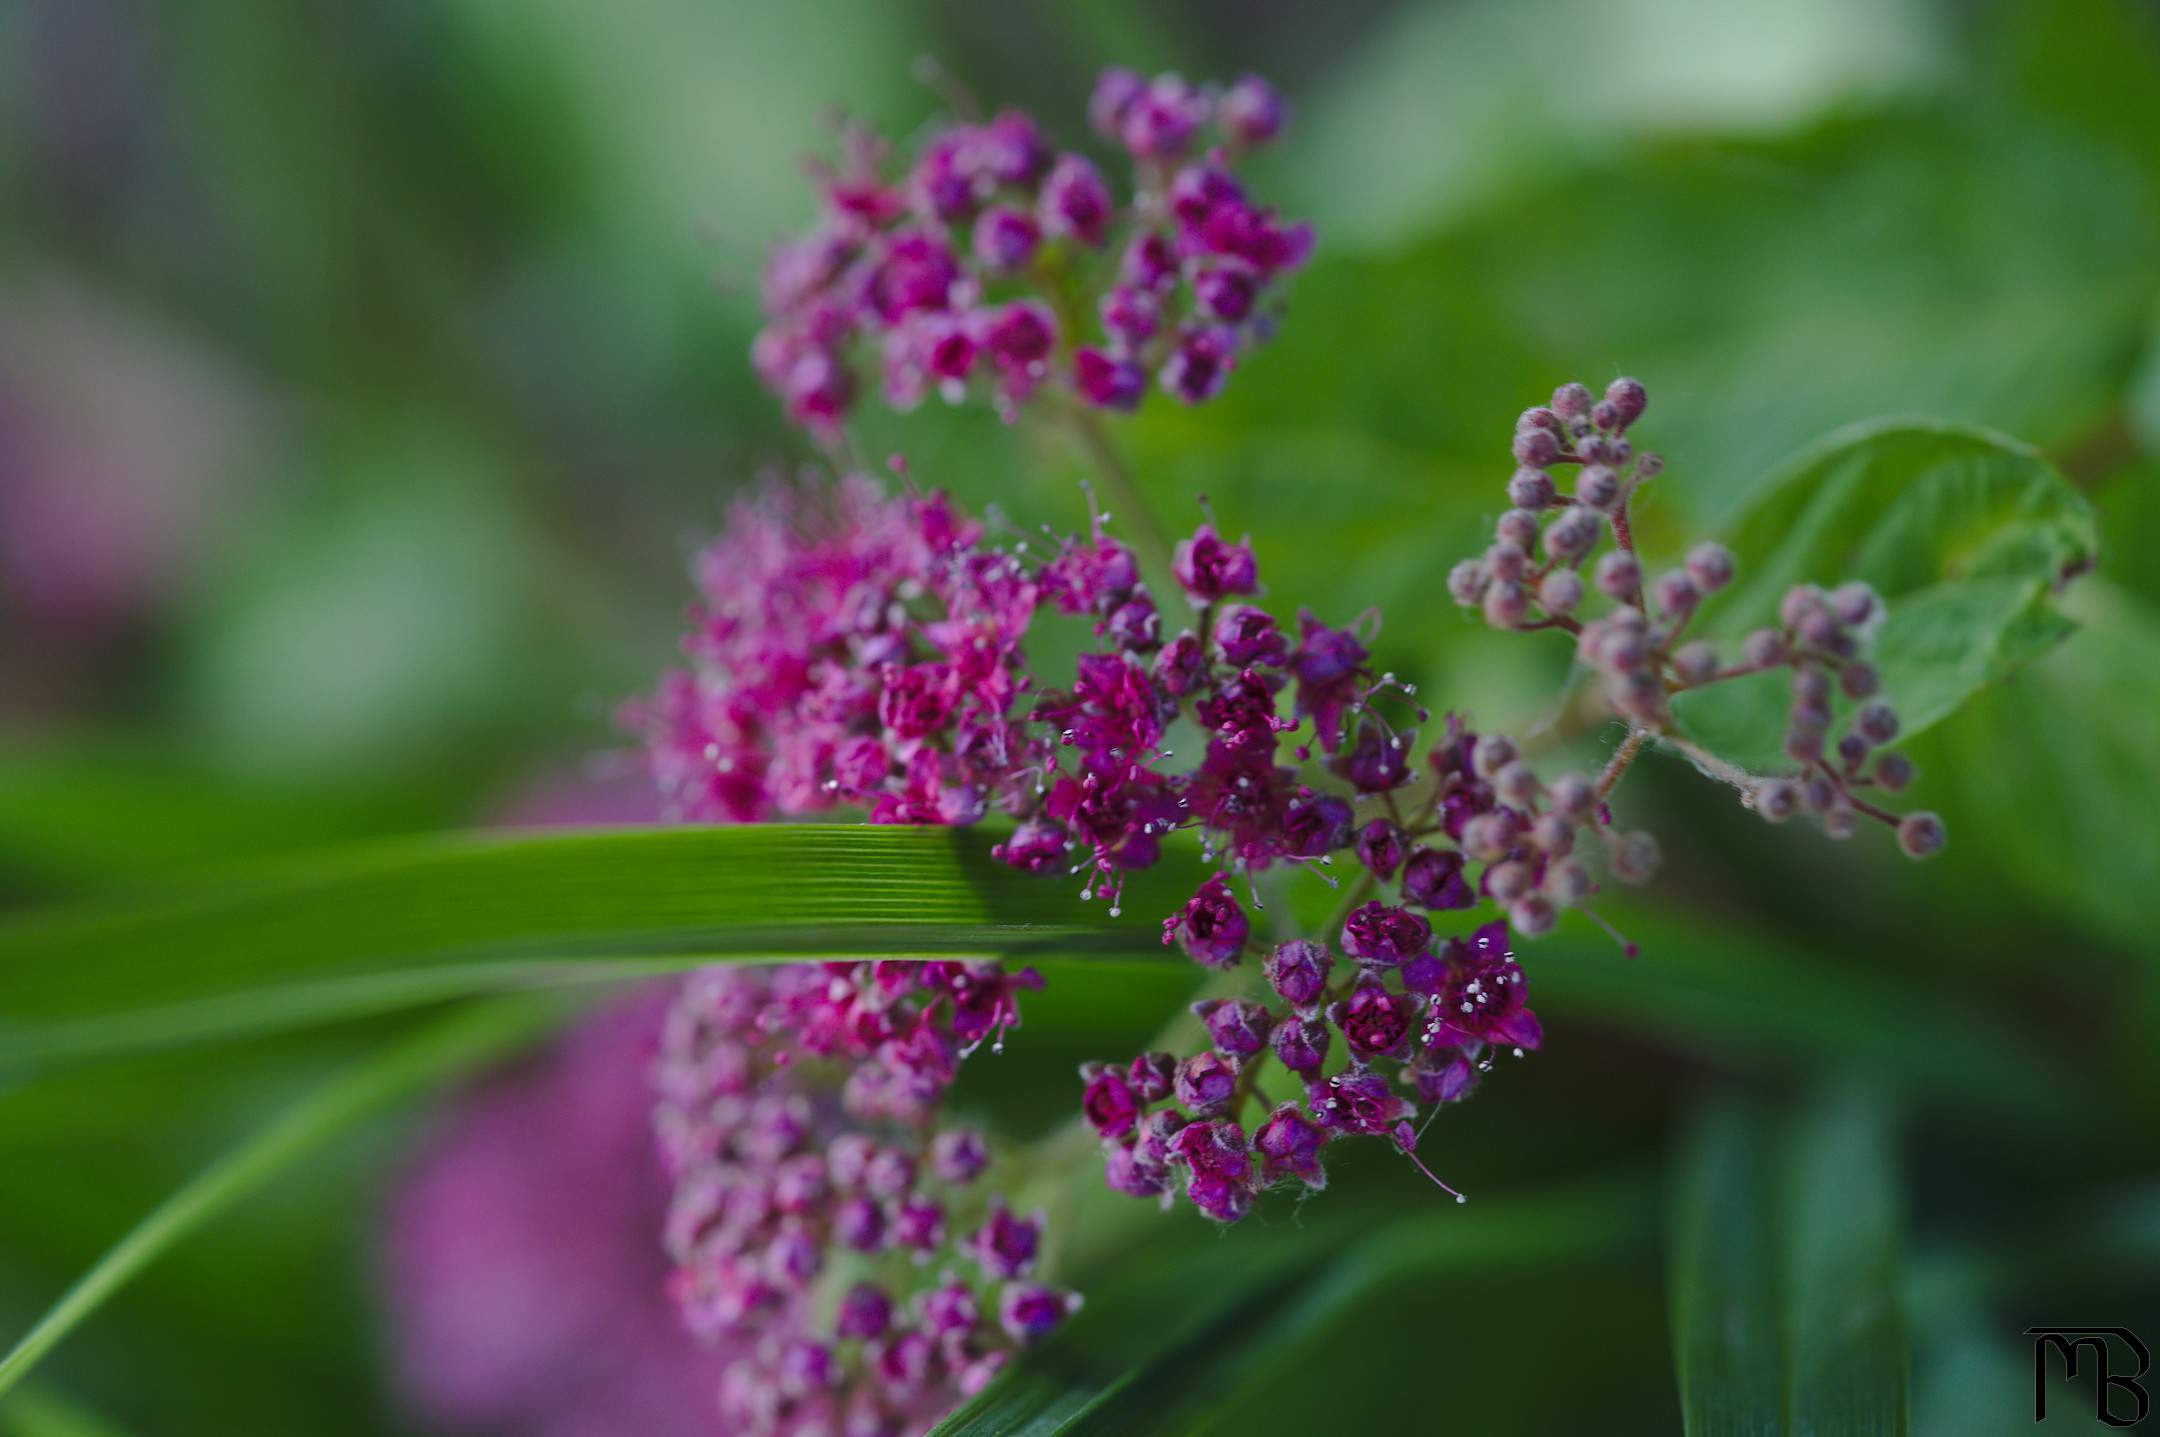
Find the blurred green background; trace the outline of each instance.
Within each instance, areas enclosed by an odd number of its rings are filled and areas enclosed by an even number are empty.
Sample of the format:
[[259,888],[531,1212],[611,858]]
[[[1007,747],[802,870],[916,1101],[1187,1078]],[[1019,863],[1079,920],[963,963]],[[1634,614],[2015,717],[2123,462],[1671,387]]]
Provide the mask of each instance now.
[[[912,71],[929,54],[991,103],[1023,103],[1071,140],[1102,64],[1273,77],[1296,107],[1288,139],[1254,165],[1256,189],[1321,232],[1282,334],[1201,411],[1154,404],[1120,435],[1168,522],[1190,523],[1199,491],[1255,538],[1274,599],[1340,616],[1383,608],[1382,660],[1495,727],[1543,714],[1567,656],[1463,620],[1440,583],[1499,508],[1511,417],[1564,379],[1638,374],[1653,398],[1642,433],[1670,462],[1639,532],[1665,552],[1733,517],[1780,458],[1842,423],[1904,411],[1982,423],[2040,444],[2101,510],[2103,563],[2069,601],[2085,632],[1916,743],[1918,802],[1945,813],[1953,846],[1928,867],[1758,824],[1668,762],[1652,766],[1625,801],[1666,843],[1662,883],[1612,906],[1647,951],[1627,967],[1588,946],[1540,1000],[1551,1046],[1452,1120],[1446,1171],[1491,1202],[1554,1178],[1661,1171],[1706,1086],[1735,1084],[1774,1106],[1828,1084],[1864,1086],[1897,1130],[1916,1431],[2025,1430],[2029,1324],[2160,1324],[2160,946],[2152,932],[2160,825],[2160,7],[2128,0],[1511,0],[1035,5],[382,0],[350,5],[15,0],[0,11],[0,895],[9,908],[175,882],[190,867],[380,835],[484,824],[646,818],[652,809],[618,758],[609,713],[668,661],[688,592],[680,562],[758,467],[807,455],[748,372],[761,255],[813,209],[799,170],[841,109],[908,134],[938,108]],[[366,1231],[412,1124],[398,1121],[294,1175],[123,1295],[42,1374],[133,1432],[398,1431],[383,1377]],[[1359,1403],[1504,1432],[1675,1430],[1656,1231],[1593,1260],[1393,1294],[1311,1350],[1365,1372]],[[0,1096],[0,1339],[8,1340],[148,1205],[303,1082],[379,1038],[388,1021],[109,1068]],[[1076,455],[974,411],[869,419],[869,453],[906,450],[917,475],[1024,522],[1076,523]],[[1030,1122],[1048,1123],[1075,1057],[1132,1050],[1177,997],[1167,980],[1149,1011],[1109,984],[1036,1003],[1012,1071],[1044,1074]],[[1237,1409],[1268,1431],[1320,1397],[1259,1384]],[[1394,1165],[1367,1174],[1390,1212],[1427,1200]],[[1419,1374],[1434,1344],[1477,1371],[1433,1386]]]

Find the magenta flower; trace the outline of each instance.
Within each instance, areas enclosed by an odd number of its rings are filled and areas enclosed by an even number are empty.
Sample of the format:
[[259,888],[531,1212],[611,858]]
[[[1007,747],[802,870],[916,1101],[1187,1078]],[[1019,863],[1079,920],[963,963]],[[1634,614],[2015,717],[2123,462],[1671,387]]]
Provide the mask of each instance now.
[[1526,1005],[1526,986],[1522,969],[1508,945],[1507,924],[1498,921],[1481,926],[1469,940],[1453,939],[1447,945],[1448,980],[1434,997],[1424,1035],[1428,1046],[1455,1046],[1464,1043],[1502,1043],[1534,1051],[1542,1044],[1542,1027]]
[[[1103,73],[1089,107],[1091,124],[1134,158],[1139,192],[1122,202],[1095,164],[1075,153],[1053,154],[1032,117],[1009,109],[986,123],[952,123],[933,130],[903,170],[888,147],[858,127],[843,134],[841,161],[821,172],[826,214],[808,231],[776,247],[762,288],[767,323],[752,346],[754,367],[796,423],[829,441],[859,399],[862,351],[881,355],[887,400],[911,408],[934,391],[953,403],[979,393],[1009,416],[1046,386],[1066,385],[1095,408],[1137,407],[1153,371],[1165,390],[1190,403],[1218,393],[1241,352],[1265,338],[1273,322],[1264,302],[1284,274],[1310,254],[1310,232],[1253,203],[1224,166],[1281,130],[1284,107],[1265,83],[1247,76],[1220,98],[1173,75],[1150,80],[1112,69]],[[1112,248],[1121,252],[1118,286],[1134,292],[1104,311],[1102,337],[1061,333],[1044,301],[1064,298],[1053,277],[1075,266],[1040,264],[1047,252]],[[1174,171],[1167,213],[1156,192],[1162,170],[1211,140],[1219,143],[1210,161]],[[1083,312],[1110,298],[1109,287],[1083,296]]]

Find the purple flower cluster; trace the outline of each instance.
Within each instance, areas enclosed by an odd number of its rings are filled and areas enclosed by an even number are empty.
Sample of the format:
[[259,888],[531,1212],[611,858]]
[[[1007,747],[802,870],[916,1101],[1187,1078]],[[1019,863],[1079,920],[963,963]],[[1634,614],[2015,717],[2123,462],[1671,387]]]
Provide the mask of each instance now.
[[940,1102],[962,1050],[1017,1020],[1012,994],[1033,976],[1007,977],[993,965],[895,962],[707,969],[690,977],[668,1013],[653,1077],[660,1156],[675,1186],[664,1229],[672,1297],[691,1332],[740,1353],[719,1379],[719,1410],[733,1432],[772,1434],[921,1432],[991,1378],[1016,1349],[1044,1338],[1080,1304],[1077,1295],[1032,1282],[1043,1225],[973,1191],[990,1158],[980,1134],[938,1124]]
[[993,808],[1014,809],[1044,762],[1048,745],[1026,733],[1013,712],[1028,685],[1020,648],[1046,590],[1020,559],[982,546],[982,529],[939,495],[884,498],[868,479],[847,478],[823,493],[807,482],[770,484],[734,507],[725,532],[697,557],[694,573],[702,598],[684,647],[691,665],[666,674],[654,695],[625,709],[624,724],[643,738],[650,770],[675,814],[692,821],[750,822],[850,805],[867,809],[873,822],[968,824]]
[[[1251,201],[1231,171],[1240,154],[1280,133],[1283,103],[1265,83],[1251,76],[1222,91],[1114,68],[1102,74],[1089,105],[1096,133],[1126,150],[1135,167],[1135,192],[1122,204],[1092,159],[1052,148],[1031,116],[1015,110],[934,130],[906,164],[866,131],[849,129],[839,164],[821,171],[825,204],[816,227],[778,247],[764,277],[766,324],[753,345],[753,364],[796,422],[821,435],[836,430],[858,397],[858,351],[874,349],[887,403],[906,410],[935,392],[952,403],[983,392],[1008,416],[1046,386],[1057,386],[1098,408],[1131,409],[1154,382],[1188,403],[1216,395],[1244,346],[1268,332],[1267,292],[1276,279],[1310,255],[1312,232]],[[1098,310],[1099,336],[1083,336],[1088,308]]]
[[[1481,556],[1457,563],[1448,578],[1450,593],[1499,628],[1556,629],[1575,636],[1579,660],[1601,678],[1609,707],[1639,733],[1671,741],[1710,774],[1735,784],[1746,803],[1774,823],[1808,810],[1832,838],[1850,837],[1864,815],[1894,828],[1903,851],[1918,859],[1941,849],[1945,828],[1933,813],[1894,814],[1870,800],[1862,790],[1898,791],[1915,776],[1908,759],[1887,749],[1899,732],[1895,710],[1877,696],[1882,678],[1865,653],[1885,611],[1881,599],[1863,582],[1828,590],[1806,583],[1785,594],[1776,622],[1723,649],[1711,639],[1686,640],[1685,632],[1701,607],[1735,577],[1733,554],[1713,541],[1695,545],[1679,565],[1650,578],[1635,551],[1630,525],[1630,501],[1663,467],[1657,454],[1638,453],[1627,434],[1647,406],[1639,381],[1615,379],[1600,400],[1579,382],[1561,386],[1549,404],[1520,415],[1511,449],[1517,465],[1493,542]],[[1766,777],[1749,774],[1695,747],[1673,724],[1672,695],[1777,669],[1790,669],[1792,700],[1782,746],[1795,771]],[[1605,613],[1589,618],[1584,610],[1592,586],[1603,597]],[[1554,470],[1573,469],[1573,493],[1562,492]],[[1833,740],[1839,699],[1855,704]]]

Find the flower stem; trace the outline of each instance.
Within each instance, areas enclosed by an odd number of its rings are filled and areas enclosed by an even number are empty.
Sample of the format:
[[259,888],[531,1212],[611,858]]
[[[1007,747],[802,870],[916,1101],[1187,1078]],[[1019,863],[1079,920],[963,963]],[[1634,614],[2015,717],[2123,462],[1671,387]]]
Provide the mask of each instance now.
[[1111,506],[1113,515],[1122,514],[1126,520],[1129,534],[1143,560],[1159,579],[1168,579],[1172,566],[1172,544],[1167,531],[1152,509],[1127,466],[1119,456],[1097,413],[1074,405],[1069,411],[1071,428]]
[[1627,771],[1651,735],[1651,730],[1640,727],[1633,727],[1624,741],[1600,774],[1595,786],[1596,797],[1602,801],[1607,797]]

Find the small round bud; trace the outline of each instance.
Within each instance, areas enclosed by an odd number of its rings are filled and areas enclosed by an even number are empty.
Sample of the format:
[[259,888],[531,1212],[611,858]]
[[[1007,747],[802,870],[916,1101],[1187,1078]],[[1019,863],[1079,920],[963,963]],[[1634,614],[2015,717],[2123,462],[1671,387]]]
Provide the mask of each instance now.
[[1572,851],[1575,839],[1575,824],[1561,814],[1549,812],[1538,816],[1532,823],[1530,831],[1531,842],[1541,852],[1549,856],[1563,856]]
[[1502,904],[1511,903],[1529,891],[1534,878],[1529,864],[1519,861],[1507,861],[1492,866],[1485,875],[1484,886],[1494,900]]
[[1554,904],[1542,894],[1529,892],[1509,906],[1509,923],[1516,933],[1528,937],[1540,936],[1552,930],[1558,918]]
[[1463,850],[1479,862],[1496,862],[1505,858],[1512,846],[1514,835],[1513,824],[1502,814],[1496,812],[1477,815],[1465,824],[1461,841]]
[[1617,609],[1606,617],[1605,622],[1615,630],[1647,639],[1649,625],[1647,617],[1639,610],[1631,606]]
[[1820,822],[1825,836],[1840,841],[1848,839],[1856,832],[1858,824],[1858,813],[1848,804],[1838,802],[1822,813]]
[[1875,747],[1885,746],[1894,741],[1898,734],[1900,725],[1894,709],[1888,703],[1877,700],[1864,705],[1853,720],[1853,730]]
[[1832,715],[1827,705],[1802,700],[1794,704],[1788,714],[1789,726],[1796,731],[1815,733],[1819,735],[1826,733],[1832,720]]
[[1633,630],[1609,625],[1596,655],[1598,664],[1614,676],[1622,676],[1640,669],[1648,657],[1649,649],[1645,636]]
[[1579,575],[1568,569],[1556,569],[1546,575],[1539,585],[1538,600],[1549,613],[1560,615],[1570,614],[1579,606],[1584,595],[1584,586]]
[[1562,906],[1572,906],[1586,898],[1594,891],[1595,886],[1587,869],[1580,863],[1569,860],[1551,865],[1548,869],[1542,887],[1549,897]]
[[1810,776],[1802,785],[1802,799],[1806,809],[1816,813],[1825,813],[1842,803],[1842,798],[1835,784],[1828,778],[1818,773]]
[[1602,435],[1591,435],[1578,446],[1578,453],[1585,464],[1610,463],[1614,457],[1611,442]]
[[1646,391],[1638,381],[1632,378],[1623,377],[1614,380],[1605,391],[1604,402],[1614,410],[1622,427],[1633,424],[1644,411],[1647,401]]
[[1634,884],[1644,883],[1654,876],[1662,857],[1655,837],[1646,831],[1636,830],[1620,835],[1609,856],[1609,867],[1614,877],[1625,883]]
[[1594,425],[1601,430],[1610,430],[1620,425],[1619,411],[1609,402],[1599,401],[1593,408],[1591,418]]
[[1465,559],[1454,565],[1450,571],[1447,580],[1447,591],[1458,604],[1467,606],[1481,602],[1489,578],[1482,564],[1474,559]]
[[1542,428],[1519,430],[1513,439],[1512,452],[1518,464],[1531,468],[1542,468],[1554,462],[1560,454],[1560,445],[1556,435]]
[[1703,593],[1715,593],[1730,584],[1735,574],[1735,562],[1730,550],[1718,543],[1707,541],[1695,546],[1686,556],[1685,565],[1689,576]]
[[1557,489],[1550,475],[1541,470],[1533,468],[1521,468],[1509,480],[1507,491],[1510,503],[1521,509],[1537,510],[1553,506],[1557,498]]
[[1804,618],[1812,613],[1821,611],[1823,607],[1822,591],[1814,585],[1804,584],[1791,587],[1780,601],[1779,620],[1788,629],[1797,629]]
[[1775,628],[1760,628],[1749,633],[1743,643],[1743,657],[1752,668],[1763,669],[1773,667],[1783,662],[1787,654],[1787,646],[1784,634]]
[[1718,672],[1719,662],[1715,645],[1706,639],[1684,645],[1673,653],[1671,661],[1674,671],[1682,681],[1690,685],[1699,685],[1710,681]]
[[1661,455],[1651,452],[1644,452],[1637,461],[1634,472],[1634,479],[1637,485],[1649,482],[1662,473],[1666,463]]
[[1558,432],[1560,428],[1559,419],[1553,410],[1545,406],[1533,406],[1521,412],[1516,422],[1516,428],[1519,433],[1535,430]]
[[1633,554],[1625,551],[1615,550],[1601,557],[1595,569],[1595,581],[1600,591],[1615,599],[1624,601],[1630,599],[1640,587],[1641,577],[1640,565]]
[[1831,696],[1832,688],[1831,682],[1825,671],[1812,665],[1804,665],[1795,669],[1791,681],[1791,690],[1796,702],[1817,705],[1827,704]]
[[1570,382],[1562,385],[1554,391],[1551,406],[1553,413],[1566,418],[1580,418],[1588,415],[1594,402],[1591,391],[1584,385],[1578,382]]
[[1569,773],[1558,776],[1547,787],[1555,811],[1580,821],[1587,821],[1597,801],[1594,787],[1589,779],[1579,774]]
[[1900,791],[1909,785],[1915,775],[1914,765],[1904,754],[1896,752],[1886,752],[1878,755],[1873,768],[1873,776],[1876,783],[1888,791]]
[[1939,817],[1932,812],[1920,811],[1906,816],[1898,825],[1897,836],[1901,848],[1907,856],[1916,859],[1926,858],[1940,851],[1946,843],[1946,831]]
[[1782,823],[1793,817],[1801,807],[1803,796],[1799,785],[1788,779],[1776,778],[1759,782],[1753,791],[1753,806],[1763,818],[1772,823]]
[[1591,464],[1582,469],[1576,480],[1575,496],[1581,503],[1598,510],[1608,509],[1618,501],[1622,492],[1621,482],[1614,470],[1604,464]]
[[1876,694],[1880,687],[1880,672],[1871,664],[1856,661],[1845,664],[1840,675],[1841,686],[1847,695],[1854,698],[1867,698]]
[[1540,536],[1540,529],[1535,515],[1528,510],[1519,508],[1506,511],[1495,524],[1496,541],[1512,545],[1526,554],[1536,546]]
[[1804,643],[1814,648],[1822,650],[1833,650],[1841,636],[1841,632],[1834,617],[1827,610],[1816,608],[1805,613],[1797,627],[1797,633]]
[[1545,551],[1556,563],[1573,564],[1586,554],[1596,543],[1599,537],[1599,526],[1595,515],[1572,507],[1546,527],[1543,539]]
[[1488,734],[1477,739],[1473,753],[1473,765],[1479,776],[1490,779],[1519,757],[1519,749],[1511,738],[1503,734]]
[[1624,438],[1616,438],[1608,441],[1613,458],[1613,462],[1617,465],[1624,465],[1634,454],[1632,443]]
[[1486,572],[1499,581],[1516,581],[1522,579],[1527,569],[1527,555],[1523,549],[1510,542],[1502,541],[1489,546],[1482,559]]
[[1622,715],[1647,725],[1661,724],[1666,716],[1666,693],[1662,679],[1650,669],[1634,669],[1608,684],[1608,695],[1613,705]]
[[1812,764],[1821,758],[1824,752],[1824,734],[1818,729],[1797,726],[1787,731],[1783,740],[1783,752],[1795,762],[1804,765]]
[[1483,600],[1483,612],[1487,622],[1494,627],[1507,629],[1519,627],[1526,620],[1529,599],[1527,590],[1522,584],[1510,581],[1496,581],[1486,589]]
[[1855,581],[1839,586],[1829,597],[1829,606],[1835,617],[1843,624],[1857,626],[1865,624],[1876,614],[1879,600],[1871,587],[1863,582]]
[[1679,617],[1692,613],[1702,596],[1686,572],[1676,570],[1660,575],[1653,587],[1653,599],[1660,613],[1670,617]]
[[1493,779],[1495,791],[1504,801],[1518,808],[1526,807],[1536,798],[1542,787],[1533,768],[1524,760],[1516,759],[1500,769]]
[[1869,746],[1864,738],[1853,732],[1847,732],[1837,741],[1836,752],[1847,774],[1856,773],[1869,752]]

